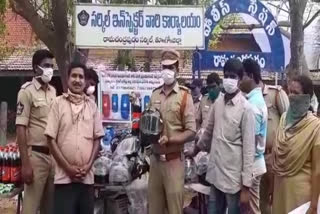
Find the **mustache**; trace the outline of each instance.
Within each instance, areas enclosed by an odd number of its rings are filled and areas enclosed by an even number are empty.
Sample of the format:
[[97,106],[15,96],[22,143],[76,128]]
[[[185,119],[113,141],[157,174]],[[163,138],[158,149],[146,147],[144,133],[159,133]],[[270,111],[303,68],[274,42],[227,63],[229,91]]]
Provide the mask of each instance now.
[[73,82],[72,85],[75,86],[82,86],[82,83],[77,82]]

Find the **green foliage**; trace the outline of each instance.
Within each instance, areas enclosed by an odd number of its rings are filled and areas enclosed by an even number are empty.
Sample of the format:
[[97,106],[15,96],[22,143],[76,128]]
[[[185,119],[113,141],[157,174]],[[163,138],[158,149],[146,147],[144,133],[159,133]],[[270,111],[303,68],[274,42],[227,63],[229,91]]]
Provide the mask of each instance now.
[[126,70],[126,68],[130,71],[136,71],[136,67],[135,60],[132,54],[132,51],[130,50],[120,50],[119,49],[118,54],[114,62],[115,65],[114,69],[122,70]]

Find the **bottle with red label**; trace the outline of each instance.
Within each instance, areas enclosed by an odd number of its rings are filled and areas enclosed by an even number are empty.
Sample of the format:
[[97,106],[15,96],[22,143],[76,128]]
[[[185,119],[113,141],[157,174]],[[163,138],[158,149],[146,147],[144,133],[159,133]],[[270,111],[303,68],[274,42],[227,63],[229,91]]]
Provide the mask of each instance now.
[[4,153],[3,165],[2,170],[2,183],[6,183],[4,184],[10,183],[11,179],[11,166],[10,153],[9,148],[5,148]]
[[2,177],[3,169],[2,171],[3,167],[3,149],[4,148],[0,147],[0,183],[2,183]]
[[11,158],[11,175],[10,177],[11,183],[15,184],[19,184],[21,179],[21,168],[19,163],[20,155],[17,150],[18,149],[14,149]]

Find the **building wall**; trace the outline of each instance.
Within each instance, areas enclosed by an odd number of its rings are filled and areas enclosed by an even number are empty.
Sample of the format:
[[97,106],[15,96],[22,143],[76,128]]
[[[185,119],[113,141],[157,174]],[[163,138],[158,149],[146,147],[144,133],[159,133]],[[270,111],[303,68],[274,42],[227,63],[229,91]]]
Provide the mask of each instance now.
[[21,47],[28,48],[32,47],[34,43],[36,40],[35,34],[33,32],[31,27],[27,21],[20,16],[15,13],[10,9],[9,8],[5,14],[5,18],[6,30],[4,38],[7,43],[7,45],[15,47]]

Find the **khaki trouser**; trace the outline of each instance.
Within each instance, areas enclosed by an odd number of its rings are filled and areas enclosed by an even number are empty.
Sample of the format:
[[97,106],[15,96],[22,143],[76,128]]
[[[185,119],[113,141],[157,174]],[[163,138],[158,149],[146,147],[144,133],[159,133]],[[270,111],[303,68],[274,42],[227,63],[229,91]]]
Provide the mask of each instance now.
[[157,160],[153,154],[150,158],[151,159],[150,170],[150,174],[148,187],[149,211],[150,214],[165,214],[166,212],[169,214],[182,214],[183,210],[184,184],[184,161],[179,158],[169,161],[164,161]]
[[52,213],[53,208],[52,203],[53,205],[54,181],[54,168],[52,158],[50,155],[46,155],[41,153],[29,150],[29,157],[33,171],[33,183],[29,185],[24,184],[24,193],[23,210],[23,214],[37,214],[39,209],[41,214],[48,214]]
[[250,213],[253,214],[261,214],[260,207],[260,187],[261,177],[263,176],[258,176],[254,178],[253,177],[252,187],[251,185],[250,192],[250,197],[249,201],[250,207]]

